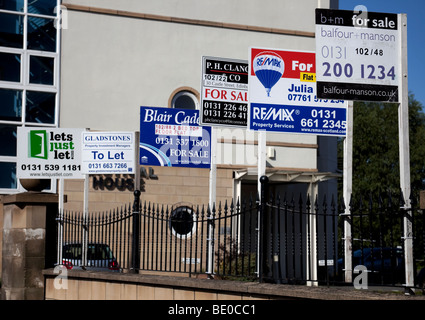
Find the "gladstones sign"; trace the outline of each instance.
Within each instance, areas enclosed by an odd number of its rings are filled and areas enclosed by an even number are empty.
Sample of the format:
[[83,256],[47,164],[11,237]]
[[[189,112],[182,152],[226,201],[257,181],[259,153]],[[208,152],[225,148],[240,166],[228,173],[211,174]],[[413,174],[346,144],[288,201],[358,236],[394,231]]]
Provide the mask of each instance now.
[[89,174],[135,174],[135,147],[134,132],[84,132],[82,135],[82,172]]

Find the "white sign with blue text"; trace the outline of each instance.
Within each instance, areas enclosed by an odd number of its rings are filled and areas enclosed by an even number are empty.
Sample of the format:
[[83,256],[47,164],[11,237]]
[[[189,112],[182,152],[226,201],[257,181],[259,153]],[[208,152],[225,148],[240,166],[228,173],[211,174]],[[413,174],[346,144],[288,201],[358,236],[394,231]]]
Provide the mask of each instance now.
[[139,164],[144,165],[210,168],[211,160],[210,142],[211,132],[211,127],[200,126],[199,110],[177,109],[154,107],[141,107],[140,116],[140,145]]
[[82,132],[82,172],[86,174],[135,174],[135,138],[133,132]]

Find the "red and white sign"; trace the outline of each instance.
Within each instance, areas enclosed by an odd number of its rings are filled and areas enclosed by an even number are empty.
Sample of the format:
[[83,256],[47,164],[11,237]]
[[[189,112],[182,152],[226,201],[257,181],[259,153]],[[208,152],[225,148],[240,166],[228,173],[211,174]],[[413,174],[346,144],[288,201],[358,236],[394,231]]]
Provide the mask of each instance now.
[[252,130],[262,130],[292,133],[300,133],[322,135],[345,135],[346,129],[346,103],[342,100],[330,100],[318,99],[316,95],[316,72],[315,53],[307,51],[293,51],[259,48],[251,48],[249,64],[249,111],[248,128]]

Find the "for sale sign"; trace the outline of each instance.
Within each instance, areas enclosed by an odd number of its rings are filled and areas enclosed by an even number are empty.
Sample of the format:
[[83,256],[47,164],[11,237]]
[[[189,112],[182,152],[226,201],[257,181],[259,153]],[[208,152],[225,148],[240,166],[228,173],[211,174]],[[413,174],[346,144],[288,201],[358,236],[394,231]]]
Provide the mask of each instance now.
[[401,77],[399,68],[400,54],[400,35],[397,14],[369,12],[360,12],[341,10],[316,9],[316,34],[317,94],[319,98],[332,99],[399,102],[398,85]]
[[316,84],[315,80],[316,74],[315,53],[306,51],[293,51],[257,48],[251,48],[250,53],[249,88],[249,129],[291,133],[325,135],[333,135],[344,136],[346,132],[346,104],[343,100],[335,99],[321,99],[316,97]]
[[243,127],[246,128],[247,124],[248,100],[248,63],[244,60],[238,60],[213,57],[203,57],[202,62],[202,74],[201,91],[202,91],[200,116],[202,125],[217,126]]
[[177,109],[150,107],[141,107],[140,112],[140,165],[170,166],[206,168],[210,168],[211,158],[210,145],[211,127],[199,126],[199,110]]

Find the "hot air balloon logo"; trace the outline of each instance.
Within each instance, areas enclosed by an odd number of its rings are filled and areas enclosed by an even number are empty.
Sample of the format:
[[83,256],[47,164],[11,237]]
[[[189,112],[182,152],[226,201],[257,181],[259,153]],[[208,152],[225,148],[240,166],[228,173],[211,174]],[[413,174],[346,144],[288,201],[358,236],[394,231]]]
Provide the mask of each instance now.
[[279,55],[274,52],[270,51],[263,51],[255,56],[253,60],[253,69],[255,74],[266,90],[267,96],[270,97],[270,92],[272,88],[279,80],[282,76],[284,72],[284,61]]

